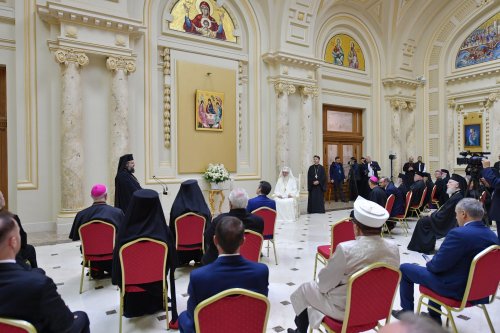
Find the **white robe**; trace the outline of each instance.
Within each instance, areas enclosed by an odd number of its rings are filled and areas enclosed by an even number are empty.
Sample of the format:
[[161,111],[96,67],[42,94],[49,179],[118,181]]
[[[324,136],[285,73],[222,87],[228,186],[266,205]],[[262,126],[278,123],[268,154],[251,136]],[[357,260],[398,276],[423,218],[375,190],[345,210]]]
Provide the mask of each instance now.
[[386,240],[378,236],[360,236],[356,240],[344,242],[338,245],[333,255],[329,260],[326,267],[319,272],[318,281],[303,283],[296,291],[291,294],[291,300],[295,313],[298,315],[307,308],[310,328],[318,329],[325,315],[343,322],[347,296],[347,283],[350,276],[356,272],[375,262],[382,262],[399,269],[400,262],[399,250],[396,244]]
[[[296,214],[298,202],[297,201],[297,197],[299,193],[296,180],[294,177],[289,175],[287,181],[282,177],[279,178],[277,183],[275,187],[274,198],[276,202],[277,217],[276,220],[278,222],[292,222],[296,220]],[[293,197],[288,198],[289,194]],[[279,196],[284,197],[279,199]]]

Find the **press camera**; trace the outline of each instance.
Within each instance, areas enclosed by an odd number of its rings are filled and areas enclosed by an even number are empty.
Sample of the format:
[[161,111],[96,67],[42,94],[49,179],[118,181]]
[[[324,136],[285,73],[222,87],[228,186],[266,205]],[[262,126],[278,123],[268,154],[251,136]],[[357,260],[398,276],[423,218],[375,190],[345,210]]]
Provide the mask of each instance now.
[[483,169],[482,160],[488,155],[492,153],[488,152],[475,152],[465,151],[459,153],[462,157],[457,158],[457,165],[467,165],[465,170],[466,174],[471,176],[472,179],[479,179],[481,176],[481,172]]

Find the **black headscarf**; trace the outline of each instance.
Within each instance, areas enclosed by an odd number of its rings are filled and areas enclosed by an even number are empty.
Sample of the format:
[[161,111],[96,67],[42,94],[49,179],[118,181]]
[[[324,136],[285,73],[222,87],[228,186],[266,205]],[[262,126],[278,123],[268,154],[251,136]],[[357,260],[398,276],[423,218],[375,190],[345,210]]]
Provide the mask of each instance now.
[[183,182],[172,205],[170,213],[169,226],[175,242],[175,219],[186,213],[191,212],[204,216],[206,220],[205,228],[211,223],[211,213],[196,179],[191,179]]
[[121,285],[121,271],[119,254],[119,250],[122,245],[139,238],[146,237],[165,242],[168,246],[168,254],[167,269],[174,267],[175,249],[172,236],[166,222],[159,197],[157,192],[149,189],[142,189],[134,192],[122,225],[119,230],[115,245],[113,256],[113,265],[112,278],[113,284]]
[[463,195],[464,195],[467,188],[467,182],[465,178],[460,175],[454,173],[451,177],[450,179],[451,179],[459,183],[460,191],[462,194]]

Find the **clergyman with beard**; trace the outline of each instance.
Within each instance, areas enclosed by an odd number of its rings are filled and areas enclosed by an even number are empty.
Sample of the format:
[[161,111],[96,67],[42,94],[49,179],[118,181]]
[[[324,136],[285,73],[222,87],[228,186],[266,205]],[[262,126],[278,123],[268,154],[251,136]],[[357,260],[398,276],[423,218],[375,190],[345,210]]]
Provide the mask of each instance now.
[[142,188],[139,183],[137,179],[133,174],[135,171],[135,162],[132,154],[127,154],[120,157],[118,167],[117,174],[115,178],[115,202],[114,206],[121,209],[125,214],[131,199],[134,192]]

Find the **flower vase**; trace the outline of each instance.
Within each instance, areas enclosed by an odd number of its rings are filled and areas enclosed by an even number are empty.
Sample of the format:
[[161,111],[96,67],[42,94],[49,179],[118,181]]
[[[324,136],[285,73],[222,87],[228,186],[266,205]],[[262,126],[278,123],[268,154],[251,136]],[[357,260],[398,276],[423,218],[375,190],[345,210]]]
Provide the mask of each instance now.
[[221,189],[221,185],[220,183],[212,182],[210,183],[211,187],[211,190],[219,190]]

